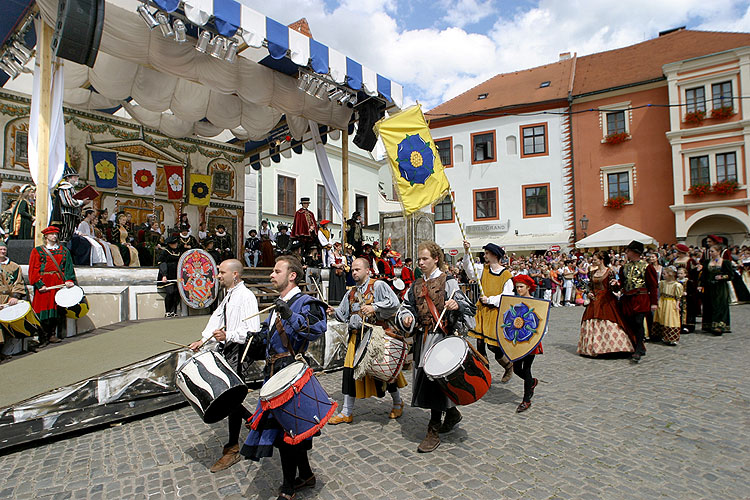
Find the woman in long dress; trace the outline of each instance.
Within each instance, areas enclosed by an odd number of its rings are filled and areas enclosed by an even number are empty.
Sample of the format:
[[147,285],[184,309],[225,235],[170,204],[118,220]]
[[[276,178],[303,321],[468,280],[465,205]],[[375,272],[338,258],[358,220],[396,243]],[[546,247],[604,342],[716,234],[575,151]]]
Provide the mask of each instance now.
[[121,212],[117,217],[117,226],[115,227],[113,236],[117,245],[123,261],[126,266],[133,267],[140,267],[138,252],[129,242],[129,233],[127,229],[127,218],[125,213]]
[[96,212],[92,209],[87,209],[84,213],[84,218],[78,226],[76,230],[76,234],[86,239],[91,246],[90,259],[90,265],[101,264],[105,264],[110,267],[113,266],[112,257],[107,244],[102,242],[95,238],[93,224]]
[[599,251],[593,255],[589,272],[591,287],[589,294],[590,301],[585,310],[582,318],[580,336],[577,350],[578,354],[588,356],[596,356],[609,353],[624,352],[630,353],[634,352],[633,343],[625,328],[626,323],[623,319],[619,304],[611,288],[610,281],[617,278],[608,267],[609,257],[606,253]]
[[662,273],[663,279],[659,283],[659,292],[658,307],[654,315],[653,323],[654,325],[654,338],[661,338],[663,342],[669,345],[675,346],[679,340],[681,328],[681,313],[679,304],[684,292],[683,285],[677,281],[677,272],[675,268],[671,266],[663,268]]
[[31,207],[31,203],[34,198],[35,189],[30,185],[26,184],[21,188],[18,200],[11,213],[10,239],[33,239],[33,234],[34,211]]
[[703,268],[701,275],[701,282],[704,300],[703,325],[703,330],[718,335],[730,332],[730,313],[729,309],[730,297],[728,285],[731,280],[733,271],[732,264],[721,256],[721,249],[718,245],[714,245],[709,248],[709,261]]
[[338,304],[342,299],[346,291],[346,261],[341,252],[341,242],[335,242],[333,249],[333,261],[330,268],[328,294],[328,302]]

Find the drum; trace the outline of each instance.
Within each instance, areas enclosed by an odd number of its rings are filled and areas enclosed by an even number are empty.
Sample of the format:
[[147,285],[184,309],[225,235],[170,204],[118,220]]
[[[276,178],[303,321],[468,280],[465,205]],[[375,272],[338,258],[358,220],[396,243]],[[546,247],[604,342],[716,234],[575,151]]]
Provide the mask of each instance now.
[[403,367],[408,351],[408,346],[404,340],[390,335],[386,331],[383,353],[372,362],[366,370],[366,374],[383,381],[389,383],[394,381]]
[[322,281],[327,283],[330,279],[330,268],[322,268],[320,274],[321,278],[321,282]]
[[176,372],[176,386],[200,416],[204,422],[209,424],[217,422],[223,419],[245,399],[248,389],[242,380],[221,355],[213,351],[203,351],[193,356],[180,366]]
[[[365,325],[365,329],[361,330],[360,340],[355,351],[353,366],[355,370],[355,379],[356,377],[356,371],[363,361],[367,353],[368,347],[372,333],[372,328]],[[364,367],[361,368],[362,376],[364,376],[364,372],[371,360],[368,359]]]
[[78,319],[85,316],[89,310],[89,306],[84,294],[83,289],[79,286],[74,286],[69,288],[62,288],[58,290],[55,295],[55,301],[58,306],[67,309],[66,314],[67,317],[73,319]]
[[454,336],[445,338],[434,345],[426,354],[424,365],[425,374],[439,385],[448,398],[458,405],[467,405],[477,401],[487,392],[491,384],[491,375],[488,368],[464,338]]
[[34,336],[39,334],[41,330],[41,325],[29,302],[21,300],[17,304],[10,306],[6,306],[0,309],[0,324],[5,332],[12,336],[17,338]]
[[405,284],[401,278],[394,278],[392,281],[392,285],[395,290],[399,292],[403,291],[405,288]]
[[297,361],[282,369],[262,385],[260,393],[261,408],[265,411],[271,411],[273,416],[283,429],[285,442],[294,445],[316,434],[327,422],[333,414],[338,405],[328,395],[314,374],[312,369],[305,362]]

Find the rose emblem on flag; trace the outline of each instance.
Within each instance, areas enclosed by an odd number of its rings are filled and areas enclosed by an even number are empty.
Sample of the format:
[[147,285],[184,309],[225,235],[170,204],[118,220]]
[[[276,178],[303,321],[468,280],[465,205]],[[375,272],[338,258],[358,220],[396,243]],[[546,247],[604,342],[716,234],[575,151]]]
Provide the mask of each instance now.
[[200,199],[205,198],[207,195],[208,197],[209,189],[205,182],[195,182],[193,185],[191,190],[194,197]]
[[95,168],[97,175],[100,179],[107,180],[114,178],[116,172],[116,168],[110,161],[106,160],[102,160],[96,164]]
[[518,342],[528,341],[537,330],[539,326],[539,316],[523,302],[513,306],[504,313],[502,326],[504,337],[515,345]]
[[428,143],[425,142],[420,135],[416,134],[412,135],[407,134],[405,138],[398,144],[397,157],[400,175],[413,186],[415,184],[424,184],[434,170],[434,154]]
[[172,174],[168,180],[169,186],[172,191],[182,191],[183,187],[183,182],[182,177],[178,174]]
[[136,183],[140,187],[144,189],[148,187],[153,183],[154,179],[152,172],[146,169],[139,169],[135,174],[134,178]]

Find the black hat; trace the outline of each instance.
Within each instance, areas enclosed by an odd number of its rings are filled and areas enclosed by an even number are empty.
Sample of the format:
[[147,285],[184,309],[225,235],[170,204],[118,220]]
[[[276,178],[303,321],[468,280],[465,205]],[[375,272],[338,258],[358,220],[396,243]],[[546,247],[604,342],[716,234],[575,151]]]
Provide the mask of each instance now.
[[484,251],[485,250],[488,251],[493,254],[499,258],[501,258],[505,257],[505,252],[501,247],[496,244],[492,243],[488,243],[482,247]]
[[279,232],[280,231],[283,230],[287,230],[288,228],[287,226],[283,224],[279,224],[277,228]]
[[180,227],[180,232],[185,231],[189,231],[190,229],[190,225],[188,224],[181,224]]
[[167,244],[172,244],[177,243],[179,242],[179,238],[175,235],[173,235],[169,237],[165,240],[166,245]]
[[216,230],[222,229],[224,230],[226,229],[224,225],[223,224],[219,224],[216,226]]
[[308,197],[303,197],[300,199],[300,203],[308,203],[310,202],[310,198]]
[[644,245],[641,241],[633,240],[627,245],[626,250],[630,250],[635,252],[641,255],[644,253]]

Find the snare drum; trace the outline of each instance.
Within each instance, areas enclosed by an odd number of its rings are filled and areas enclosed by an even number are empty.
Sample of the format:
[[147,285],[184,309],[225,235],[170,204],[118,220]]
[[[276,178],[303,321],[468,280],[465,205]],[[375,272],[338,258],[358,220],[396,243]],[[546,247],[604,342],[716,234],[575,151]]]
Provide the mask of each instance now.
[[405,284],[403,280],[400,278],[394,278],[392,281],[393,288],[398,292],[402,292],[405,288]]
[[464,338],[453,336],[439,341],[425,354],[424,371],[429,378],[437,383],[448,398],[458,405],[467,405],[477,401],[487,392],[491,384],[491,375],[488,369]]
[[263,384],[260,391],[260,403],[263,411],[271,411],[274,418],[284,430],[283,438],[286,443],[294,445],[315,435],[327,422],[334,413],[337,405],[329,396],[313,373],[312,369],[305,362],[297,361],[282,369]]
[[234,409],[242,403],[247,394],[248,389],[242,380],[221,355],[213,351],[203,351],[193,356],[180,366],[176,372],[176,386],[204,421],[209,424],[217,422],[225,418]]
[[85,316],[89,310],[89,306],[84,294],[83,289],[79,286],[74,286],[69,288],[62,288],[57,291],[55,295],[55,301],[58,306],[67,309],[66,314],[67,317],[73,319],[78,319]]
[[10,336],[18,338],[38,335],[41,331],[41,325],[29,302],[22,300],[11,306],[6,306],[0,309],[0,325],[2,325],[3,331],[7,332]]
[[390,383],[396,379],[404,365],[408,350],[408,346],[404,340],[390,335],[386,332],[384,340],[384,348],[381,355],[373,360],[367,369],[366,374],[374,378]]

